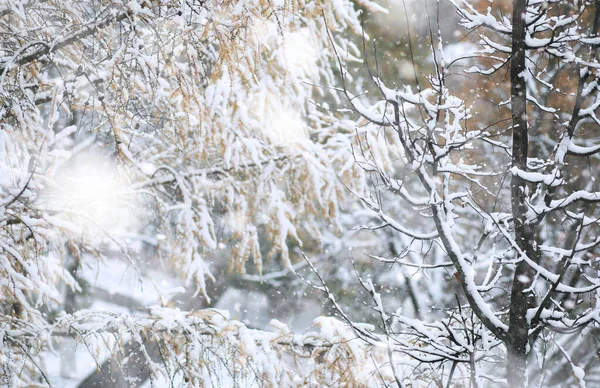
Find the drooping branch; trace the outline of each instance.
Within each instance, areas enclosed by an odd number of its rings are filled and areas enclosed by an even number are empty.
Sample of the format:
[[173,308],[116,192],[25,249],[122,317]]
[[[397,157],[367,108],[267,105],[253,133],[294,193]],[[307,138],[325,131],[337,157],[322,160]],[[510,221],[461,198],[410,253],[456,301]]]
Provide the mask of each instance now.
[[[100,29],[121,21],[131,15],[130,11],[121,12],[114,15],[109,12],[102,11],[98,15],[109,14],[103,18],[97,17],[92,21],[81,27],[74,33],[51,42],[45,42],[41,41],[33,42],[16,54],[10,59],[0,64],[0,76],[3,76],[5,72],[20,66],[22,66],[37,60],[45,56],[76,43],[80,42],[84,38],[95,33]],[[42,48],[30,49],[37,46]]]

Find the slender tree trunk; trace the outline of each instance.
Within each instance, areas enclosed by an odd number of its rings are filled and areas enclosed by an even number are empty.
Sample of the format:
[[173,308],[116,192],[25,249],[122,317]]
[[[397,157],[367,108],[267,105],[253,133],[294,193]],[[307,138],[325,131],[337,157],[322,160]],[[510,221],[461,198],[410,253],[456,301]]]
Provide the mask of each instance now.
[[[78,366],[75,352],[76,342],[73,338],[64,338],[62,345],[64,349],[61,356],[60,367],[60,375],[64,378],[70,378],[76,375]],[[67,255],[65,259],[70,262],[66,269],[74,279],[78,280],[78,269],[80,265],[80,253],[78,248],[70,241],[67,244]],[[72,314],[77,310],[76,301],[76,291],[67,286],[63,303],[64,307],[64,312],[67,314]]]
[[[513,1],[512,54],[510,66],[511,88],[512,130],[512,166],[523,171],[527,171],[528,143],[528,134],[526,96],[526,58],[525,35],[526,26],[525,17],[527,0],[517,0]],[[529,323],[527,319],[527,312],[534,300],[534,296],[530,289],[534,273],[532,268],[522,259],[516,267],[512,284],[509,317],[509,328],[506,340],[508,355],[506,372],[509,387],[521,387],[526,385],[526,369],[527,363]],[[536,256],[533,241],[535,237],[535,226],[527,221],[526,188],[526,182],[513,172],[511,183],[511,201],[515,233],[515,240],[520,252],[517,252],[517,260],[525,254],[534,261]]]

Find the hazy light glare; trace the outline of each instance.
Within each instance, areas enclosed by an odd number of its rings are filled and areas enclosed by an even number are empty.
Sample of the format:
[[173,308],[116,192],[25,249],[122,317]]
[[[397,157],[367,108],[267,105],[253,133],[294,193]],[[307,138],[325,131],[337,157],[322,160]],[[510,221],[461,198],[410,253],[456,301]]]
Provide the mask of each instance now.
[[99,227],[111,233],[133,227],[136,222],[135,210],[136,206],[135,196],[129,191],[129,185],[116,163],[106,156],[88,154],[75,158],[58,171],[55,177],[55,187],[49,192],[47,205],[48,209],[68,219],[84,229]]
[[309,30],[305,28],[289,34],[285,37],[283,44],[286,64],[291,73],[298,76],[309,75],[315,71],[319,54],[315,47],[314,42],[311,42],[311,38]]
[[281,146],[293,146],[308,140],[308,138],[303,119],[299,113],[288,107],[281,107],[270,114],[265,128],[266,134],[274,145]]

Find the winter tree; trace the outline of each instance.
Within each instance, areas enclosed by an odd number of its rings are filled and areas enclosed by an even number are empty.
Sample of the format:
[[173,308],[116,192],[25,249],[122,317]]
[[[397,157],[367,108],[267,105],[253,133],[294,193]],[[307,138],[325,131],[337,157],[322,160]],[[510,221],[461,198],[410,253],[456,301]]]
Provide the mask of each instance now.
[[[350,203],[343,182],[360,191],[367,179],[348,156],[354,140],[354,125],[326,107],[326,100],[339,101],[338,95],[320,87],[337,83],[328,30],[347,61],[357,61],[361,51],[348,38],[361,35],[358,6],[345,0],[331,1],[18,1],[7,0],[0,7],[0,203],[0,378],[4,386],[63,386],[47,356],[63,352],[68,337],[93,357],[93,372],[81,386],[140,386],[147,379],[183,385],[311,385],[345,381],[360,385],[386,360],[353,343],[350,327],[334,319],[320,318],[309,332],[299,336],[275,320],[270,331],[252,330],[218,310],[200,310],[218,299],[220,280],[229,274],[250,272],[261,281],[270,258],[288,273],[296,263],[291,251],[309,237],[318,245],[331,228],[341,231],[340,212]],[[92,267],[107,265],[116,256],[141,277],[153,268],[182,277],[185,288],[164,286],[153,271],[153,286],[140,292],[158,294],[156,305],[141,306],[126,298],[129,309],[118,312],[86,307],[82,296],[99,291],[81,275]],[[380,7],[365,0],[359,5],[381,11]],[[76,368],[63,360],[65,375]],[[175,296],[190,291],[185,304]],[[104,292],[113,300],[118,296],[110,288]],[[110,283],[110,276],[96,283]]]
[[[365,291],[372,295],[371,308],[381,316],[377,332],[355,325],[355,333],[367,343],[386,341],[391,366],[405,355],[416,361],[416,368],[407,376],[394,369],[397,384],[409,386],[418,380],[441,386],[582,386],[598,382],[597,330],[599,317],[598,226],[600,193],[594,178],[598,173],[598,55],[600,2],[516,0],[512,3],[454,0],[450,1],[461,19],[465,45],[469,38],[480,48],[470,55],[449,59],[445,45],[448,39],[439,31],[440,4],[426,6],[430,22],[428,38],[434,70],[429,76],[417,74],[412,84],[382,77],[370,42],[365,43],[366,72],[378,97],[359,95],[340,62],[340,91],[364,126],[380,128],[380,133],[367,130],[356,132],[361,146],[354,149],[355,161],[371,176],[371,193],[358,196],[380,221],[369,226],[375,233],[388,228],[400,248],[388,256],[372,256],[381,262],[436,279],[446,278],[438,290],[448,295],[423,319],[387,305],[386,287],[378,287],[368,273],[356,272]],[[392,163],[380,163],[372,145],[378,136],[400,146],[401,156]],[[406,49],[414,50],[418,42],[414,37]],[[321,289],[334,299],[324,280]],[[336,304],[337,311],[344,317],[344,306]]]

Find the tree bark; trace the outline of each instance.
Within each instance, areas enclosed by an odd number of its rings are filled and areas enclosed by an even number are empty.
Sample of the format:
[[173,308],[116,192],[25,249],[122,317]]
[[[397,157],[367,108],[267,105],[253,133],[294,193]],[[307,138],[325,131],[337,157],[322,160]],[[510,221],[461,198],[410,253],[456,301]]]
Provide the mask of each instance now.
[[[103,362],[100,366],[78,385],[78,388],[100,388],[104,387],[121,388],[141,387],[151,376],[151,370],[148,368],[146,360],[141,351],[141,345],[135,341],[128,341],[123,347],[121,356],[115,355]],[[224,273],[220,276],[216,276],[217,282],[207,284],[207,291],[211,298],[211,302],[207,303],[203,298],[193,298],[190,294],[185,294],[178,299],[182,309],[188,311],[211,307],[218,301],[228,287],[227,277]],[[159,363],[163,362],[159,349],[159,344],[153,340],[143,337],[146,350],[153,362]],[[123,364],[123,356],[130,358]]]
[[[135,341],[129,341],[123,346],[122,357],[113,356],[101,364],[100,368],[86,378],[78,387],[91,388],[89,387],[101,388],[105,387],[122,388],[139,387],[150,377],[151,371],[148,367],[145,358],[140,350],[141,345]],[[158,345],[155,341],[147,341],[144,344],[146,351],[154,363],[161,363]],[[124,357],[129,357],[127,362],[123,362]]]
[[[533,243],[535,236],[535,227],[527,219],[527,209],[526,198],[527,188],[526,181],[513,172],[511,180],[511,202],[514,224],[515,241],[518,248],[516,258],[521,260],[516,266],[512,284],[509,314],[509,326],[506,341],[508,355],[506,371],[508,387],[521,387],[527,384],[526,374],[528,346],[529,323],[527,319],[527,311],[534,301],[534,295],[530,289],[535,272],[523,258],[523,254],[535,261],[536,254]],[[515,0],[513,4],[512,37],[512,55],[510,65],[512,122],[512,166],[523,171],[527,171],[528,143],[528,126],[526,94],[526,50],[525,39],[526,23],[525,19],[527,0]]]

